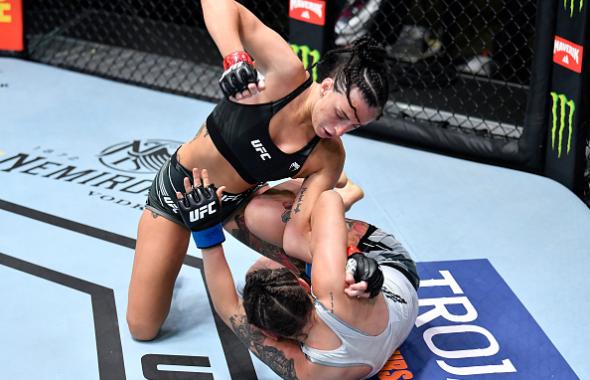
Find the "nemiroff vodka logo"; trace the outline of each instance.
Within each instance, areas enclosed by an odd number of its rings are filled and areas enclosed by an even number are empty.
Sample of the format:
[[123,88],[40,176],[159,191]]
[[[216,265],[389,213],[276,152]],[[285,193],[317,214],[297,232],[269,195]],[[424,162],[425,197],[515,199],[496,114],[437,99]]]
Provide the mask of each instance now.
[[290,0],[289,13],[289,17],[301,21],[322,26],[325,24],[325,14],[326,2],[318,0]]
[[558,64],[568,69],[581,74],[582,67],[583,47],[556,35],[554,41],[553,58],[553,62]]
[[122,142],[106,148],[98,155],[100,163],[112,169],[122,172],[140,174],[149,174],[156,173],[163,163],[170,158],[181,143],[176,141],[169,140],[153,139],[143,140],[137,139],[137,140]]

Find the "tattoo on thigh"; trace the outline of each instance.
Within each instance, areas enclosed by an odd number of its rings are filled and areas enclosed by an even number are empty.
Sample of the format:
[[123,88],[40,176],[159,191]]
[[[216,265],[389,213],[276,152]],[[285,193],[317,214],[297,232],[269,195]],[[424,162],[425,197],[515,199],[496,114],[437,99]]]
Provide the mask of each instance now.
[[285,209],[281,216],[281,218],[282,222],[286,224],[291,218],[290,213],[291,215],[292,203],[290,202],[283,202],[283,206]]
[[[269,243],[259,238],[250,232],[246,225],[243,213],[239,213],[234,216],[234,221],[237,228],[233,228],[229,231],[235,238],[259,253],[279,263],[295,273],[299,274],[300,270],[296,263],[298,260],[289,257],[282,248]],[[300,265],[300,267],[304,267],[304,265]]]
[[159,213],[158,215],[155,211],[151,211],[151,212],[153,219],[155,219],[159,217]]
[[294,360],[286,357],[284,352],[274,346],[264,345],[265,337],[258,328],[249,324],[245,315],[236,315],[230,316],[230,323],[232,329],[240,340],[255,354],[276,373],[284,379],[296,380],[297,376],[295,370]]

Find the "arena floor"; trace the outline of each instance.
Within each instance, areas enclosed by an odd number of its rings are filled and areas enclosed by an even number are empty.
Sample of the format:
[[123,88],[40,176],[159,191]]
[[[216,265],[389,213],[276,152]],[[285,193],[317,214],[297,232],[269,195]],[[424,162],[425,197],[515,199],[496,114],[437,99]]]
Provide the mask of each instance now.
[[[159,144],[170,150],[193,136],[214,104],[135,87],[16,59],[2,58],[0,62],[0,347],[1,379],[276,379],[275,375],[246,351],[214,317],[204,284],[199,253],[193,245],[177,282],[171,313],[158,340],[147,343],[133,341],[125,325],[125,310],[137,223],[154,168],[137,162],[131,154]],[[590,211],[578,198],[554,181],[525,173],[462,160],[346,135],[347,174],[365,189],[366,197],[348,213],[395,234],[418,262],[422,278],[420,315],[411,336],[381,374],[382,379],[590,379],[590,367],[584,346],[590,337],[590,299],[584,291],[590,287]],[[228,237],[226,250],[235,277],[241,277],[258,255]]]

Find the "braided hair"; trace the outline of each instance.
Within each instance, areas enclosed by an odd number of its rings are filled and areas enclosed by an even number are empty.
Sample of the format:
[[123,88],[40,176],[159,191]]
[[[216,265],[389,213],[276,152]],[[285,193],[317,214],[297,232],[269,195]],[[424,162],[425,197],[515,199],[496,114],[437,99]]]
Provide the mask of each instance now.
[[307,322],[313,307],[311,300],[307,293],[299,284],[295,275],[285,268],[279,269],[262,269],[251,272],[246,275],[246,282],[243,292],[243,302],[248,322],[260,328],[282,337],[294,337],[300,334]]
[[[350,100],[350,93],[354,85],[360,90],[365,101],[371,107],[383,109],[389,95],[389,85],[388,78],[389,74],[388,57],[385,49],[373,39],[369,37],[364,37],[355,41],[351,46],[330,50],[319,63],[331,66],[328,76],[334,78],[334,88],[338,91],[346,94],[350,106],[354,109]],[[320,72],[327,70],[320,68]]]

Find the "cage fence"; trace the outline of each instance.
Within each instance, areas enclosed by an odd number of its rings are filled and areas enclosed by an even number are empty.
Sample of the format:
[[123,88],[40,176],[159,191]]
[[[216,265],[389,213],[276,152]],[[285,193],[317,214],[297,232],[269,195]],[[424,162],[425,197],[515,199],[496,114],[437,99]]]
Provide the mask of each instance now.
[[[219,99],[222,95],[216,83],[222,71],[220,63],[222,59],[206,30],[199,2],[182,0],[172,1],[148,1],[126,0],[119,1],[81,0],[74,1],[54,0],[29,0],[25,9],[27,42],[30,59],[65,68],[173,93],[210,100]],[[287,19],[286,4],[283,8],[264,2],[244,3],[267,24],[286,37]]]
[[397,62],[392,74],[395,89],[391,96],[394,106],[388,108],[392,116],[424,120],[435,125],[451,127],[464,132],[492,138],[517,139],[521,136],[526,105],[532,54],[532,38],[534,31],[535,1],[479,1],[467,2],[452,0],[406,0],[398,1],[376,0],[356,1],[347,3],[336,23],[336,45],[344,45],[363,35],[369,35],[384,44],[388,52]]
[[[391,74],[392,92],[384,114],[390,120],[416,123],[425,129],[451,131],[456,134],[465,134],[478,141],[510,143],[517,146],[524,133],[535,29],[536,0],[476,0],[469,2],[458,0],[347,0],[335,19],[333,46],[343,46],[366,34],[382,43],[395,62]],[[116,1],[94,0],[28,0],[25,9],[26,37],[30,59],[64,68],[173,93],[213,101],[222,98],[217,82],[222,70],[221,57],[206,29],[198,0],[124,0]],[[285,38],[289,38],[288,1],[272,2],[250,0],[241,2],[265,23]],[[585,170],[585,201],[590,204],[590,164]],[[590,158],[590,146],[586,151],[587,163]]]

